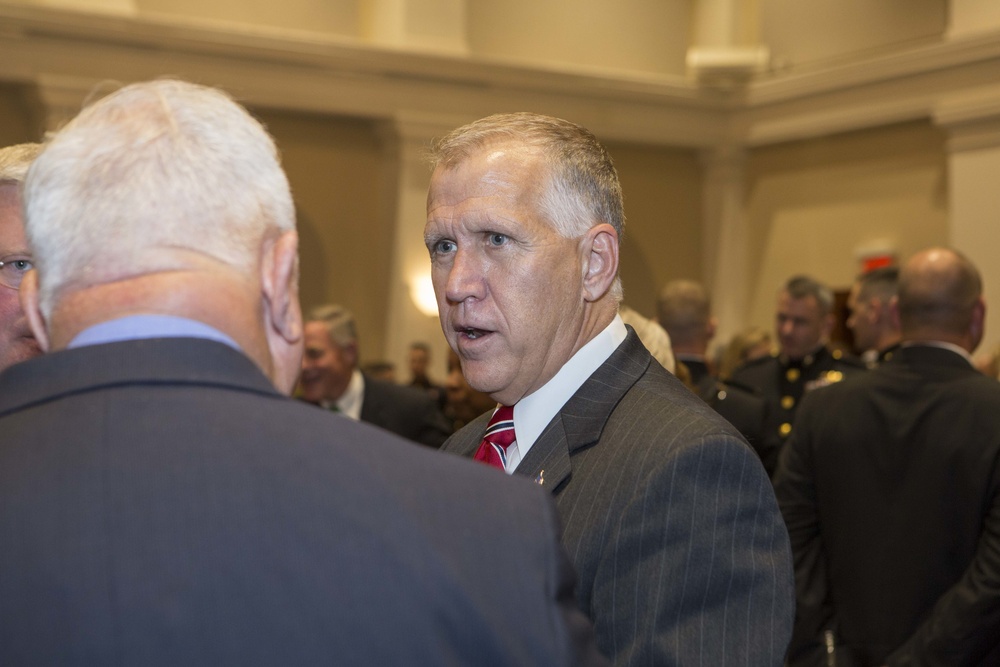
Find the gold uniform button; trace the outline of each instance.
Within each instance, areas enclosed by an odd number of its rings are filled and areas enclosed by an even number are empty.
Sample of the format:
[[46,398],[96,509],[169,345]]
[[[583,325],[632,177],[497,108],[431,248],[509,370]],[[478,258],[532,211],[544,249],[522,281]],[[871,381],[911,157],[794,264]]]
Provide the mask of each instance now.
[[843,356],[843,352],[839,349],[836,349],[831,352],[832,357],[836,360],[840,360]]
[[799,379],[800,375],[800,370],[797,368],[789,368],[786,372],[786,377],[789,382],[795,382]]
[[794,397],[786,395],[782,397],[781,402],[781,407],[785,410],[790,410],[795,405],[795,401]]
[[839,371],[828,371],[826,374],[826,380],[831,383],[840,382],[843,378],[843,373]]
[[779,428],[779,433],[783,438],[789,435],[792,429],[791,424],[786,422],[782,424]]

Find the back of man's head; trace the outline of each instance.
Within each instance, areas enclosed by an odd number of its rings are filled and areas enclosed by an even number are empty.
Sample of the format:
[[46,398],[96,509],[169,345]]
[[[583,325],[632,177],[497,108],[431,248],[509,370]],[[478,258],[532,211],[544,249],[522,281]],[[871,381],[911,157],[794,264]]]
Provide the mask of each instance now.
[[[675,280],[666,284],[660,292],[657,305],[658,319],[660,323],[668,332],[675,350],[702,353],[712,334],[711,327],[710,297],[706,289],[698,282],[687,280]],[[693,346],[702,348],[699,350],[685,349]]]
[[30,171],[25,194],[29,241],[36,253],[41,311],[48,317],[59,291],[119,280],[205,260],[249,274],[259,261],[262,241],[270,233],[294,229],[294,210],[288,183],[278,161],[276,147],[261,125],[222,91],[179,81],[162,80],[129,85],[89,106],[53,138]]
[[901,269],[899,279],[898,310],[903,340],[937,340],[955,343],[972,351],[981,340],[984,311],[982,299],[982,281],[978,270],[963,254],[949,248],[930,248],[914,255]]
[[898,294],[899,266],[884,266],[866,272],[858,276],[857,281],[859,286],[858,299],[877,299],[887,304]]
[[76,333],[103,321],[134,314],[170,315],[200,320],[230,336],[281,389],[289,390],[297,374],[301,352],[301,315],[297,299],[297,241],[291,193],[274,144],[264,128],[226,94],[218,90],[172,79],[129,85],[92,104],[55,135],[29,169],[24,190],[27,235],[35,255],[36,276],[28,275],[21,289],[32,328],[43,347],[65,347]]

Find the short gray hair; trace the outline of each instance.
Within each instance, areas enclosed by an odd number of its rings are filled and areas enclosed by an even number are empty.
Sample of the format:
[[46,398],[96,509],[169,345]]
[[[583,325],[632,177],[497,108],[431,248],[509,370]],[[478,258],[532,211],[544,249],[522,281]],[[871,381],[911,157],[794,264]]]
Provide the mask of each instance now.
[[29,167],[42,149],[42,144],[36,143],[22,143],[0,149],[0,184],[11,183],[22,184],[24,180]]
[[49,315],[59,291],[74,285],[81,287],[174,268],[180,263],[177,250],[209,259],[247,274],[258,264],[262,240],[295,227],[294,205],[275,145],[263,126],[229,96],[219,90],[177,80],[160,80],[128,85],[89,106],[52,138],[28,172],[25,189],[26,232],[35,253],[39,277],[39,297],[42,314]]
[[343,306],[334,304],[326,304],[312,308],[306,321],[313,322],[321,322],[326,324],[331,341],[340,348],[357,343],[356,321],[352,313]]
[[861,299],[877,298],[886,303],[898,294],[899,272],[899,266],[884,266],[866,272],[858,276],[857,281],[859,286],[858,295]]
[[[551,176],[538,204],[539,212],[564,238],[577,238],[597,224],[608,223],[615,229],[620,239],[624,236],[625,220],[621,187],[612,159],[604,147],[589,130],[566,120],[532,113],[495,114],[456,129],[433,144],[429,156],[432,167],[454,167],[488,146],[506,143],[514,143],[538,149],[548,168]],[[620,278],[616,277],[610,293],[620,303],[623,293]]]
[[711,316],[709,292],[700,283],[689,280],[675,280],[666,284],[661,291],[657,303],[657,314],[659,322],[669,333],[673,342],[687,344],[701,339],[704,335]]
[[789,279],[781,290],[787,292],[790,297],[797,300],[812,297],[816,299],[822,316],[828,315],[832,310],[834,302],[833,293],[828,287],[807,275],[797,275]]

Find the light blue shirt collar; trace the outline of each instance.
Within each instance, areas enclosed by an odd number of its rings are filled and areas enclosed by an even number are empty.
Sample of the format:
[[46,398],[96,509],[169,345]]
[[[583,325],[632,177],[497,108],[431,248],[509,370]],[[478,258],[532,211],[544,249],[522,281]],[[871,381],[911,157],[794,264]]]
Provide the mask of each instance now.
[[155,315],[133,315],[107,321],[92,326],[79,333],[69,344],[67,348],[73,348],[99,344],[144,339],[185,337],[207,339],[223,343],[239,351],[239,346],[233,339],[216,329],[200,321],[175,316]]

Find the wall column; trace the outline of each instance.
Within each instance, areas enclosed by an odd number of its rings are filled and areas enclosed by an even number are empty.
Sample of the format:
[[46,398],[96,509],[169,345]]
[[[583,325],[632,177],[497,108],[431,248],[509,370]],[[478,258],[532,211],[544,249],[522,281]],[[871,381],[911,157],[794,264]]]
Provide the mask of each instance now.
[[745,149],[732,145],[724,145],[703,152],[700,157],[704,166],[703,215],[704,242],[703,247],[704,282],[711,291],[714,314],[719,321],[716,342],[726,342],[745,325],[749,315],[750,273],[749,236],[744,208]]
[[441,382],[445,377],[448,347],[436,315],[428,315],[419,310],[414,299],[414,292],[430,286],[430,260],[423,242],[423,231],[426,220],[426,198],[431,173],[425,155],[431,141],[464,124],[464,119],[416,114],[399,114],[382,128],[392,172],[386,178],[387,185],[395,191],[386,195],[395,198],[395,207],[387,207],[394,216],[394,244],[388,305],[385,358],[396,364],[398,381],[405,382],[409,379],[407,360],[409,345],[415,341],[425,341],[432,347],[431,378]]
[[466,32],[466,0],[362,0],[362,34],[373,43],[389,46],[422,50],[442,51],[450,53],[463,54],[468,52]]
[[1000,94],[992,92],[986,94],[953,99],[939,106],[934,115],[935,121],[949,132],[948,147],[949,243],[968,256],[981,272],[987,304],[987,319],[984,339],[979,351],[987,351],[1000,342],[1000,264],[996,261],[1000,253],[1000,226],[996,223],[1000,210],[1000,134]]

